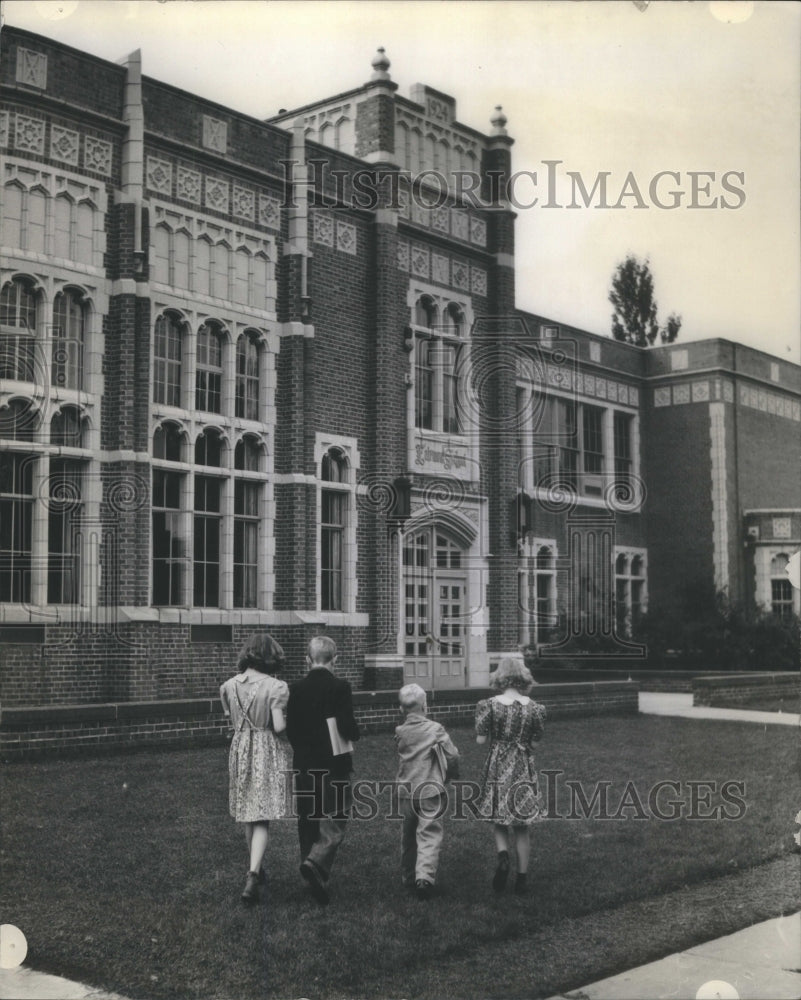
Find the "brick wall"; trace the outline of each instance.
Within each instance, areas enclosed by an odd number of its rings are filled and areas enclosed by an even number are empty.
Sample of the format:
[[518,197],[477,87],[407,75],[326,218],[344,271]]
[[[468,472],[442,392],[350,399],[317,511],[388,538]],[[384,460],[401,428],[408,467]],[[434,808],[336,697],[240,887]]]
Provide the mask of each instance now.
[[746,703],[756,698],[765,699],[782,697],[800,699],[801,695],[801,676],[796,672],[791,673],[765,673],[745,674],[711,677],[695,677],[692,683],[693,705],[718,707],[737,706],[746,707]]
[[[65,706],[61,708],[4,708],[0,714],[0,760],[9,761],[75,753],[94,753],[148,746],[183,747],[225,742],[229,728],[217,697],[204,699]],[[596,715],[637,713],[637,685],[625,682],[598,682],[594,683],[542,685],[537,690],[537,700],[546,705],[549,720]],[[399,722],[396,692],[354,693],[354,709],[360,728],[365,734],[391,731]],[[467,691],[442,692],[429,696],[429,715],[445,724],[470,723],[474,720],[476,701],[496,693],[488,688]]]

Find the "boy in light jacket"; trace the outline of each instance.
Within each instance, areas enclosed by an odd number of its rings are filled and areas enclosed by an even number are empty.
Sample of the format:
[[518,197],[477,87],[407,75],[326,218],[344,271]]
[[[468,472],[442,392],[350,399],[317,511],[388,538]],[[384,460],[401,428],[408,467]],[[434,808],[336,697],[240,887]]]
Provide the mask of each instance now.
[[399,803],[402,819],[401,870],[403,884],[414,888],[419,898],[428,899],[436,881],[439,856],[444,832],[443,816],[447,808],[447,794],[443,785],[446,780],[458,776],[459,753],[442,725],[428,718],[425,692],[418,684],[409,684],[399,690],[399,704],[405,720],[396,728],[395,738],[399,761],[397,780]]

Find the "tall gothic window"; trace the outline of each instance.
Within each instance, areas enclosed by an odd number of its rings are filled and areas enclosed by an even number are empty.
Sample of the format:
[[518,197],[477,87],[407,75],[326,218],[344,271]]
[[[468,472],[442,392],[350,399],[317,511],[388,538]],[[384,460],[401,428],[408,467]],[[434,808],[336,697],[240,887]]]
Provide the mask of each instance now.
[[85,333],[85,310],[78,294],[70,289],[57,294],[54,305],[51,380],[52,385],[72,389],[83,389],[83,364]]
[[35,338],[37,330],[37,298],[32,286],[23,279],[18,278],[5,284],[0,291],[0,377],[25,382],[35,382]]
[[154,402],[177,407],[181,406],[182,334],[181,328],[175,317],[170,314],[164,314],[156,319],[154,335],[154,357],[153,390]]

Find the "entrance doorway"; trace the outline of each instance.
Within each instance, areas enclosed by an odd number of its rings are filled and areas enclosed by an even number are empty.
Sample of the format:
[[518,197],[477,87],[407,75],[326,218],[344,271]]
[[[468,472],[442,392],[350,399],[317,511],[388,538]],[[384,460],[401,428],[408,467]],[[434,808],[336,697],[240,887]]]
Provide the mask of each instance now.
[[461,688],[465,685],[467,658],[467,573],[463,548],[435,525],[410,535],[405,541],[403,558],[404,578],[404,623],[403,646],[405,683],[416,682],[429,689]]

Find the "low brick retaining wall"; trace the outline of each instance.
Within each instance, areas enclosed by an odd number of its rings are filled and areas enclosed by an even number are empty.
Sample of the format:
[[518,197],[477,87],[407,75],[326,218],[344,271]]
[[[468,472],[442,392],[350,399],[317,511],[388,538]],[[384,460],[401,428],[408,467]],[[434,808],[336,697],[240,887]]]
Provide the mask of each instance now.
[[[206,699],[189,699],[152,702],[26,707],[12,707],[0,711],[0,759],[6,761],[43,756],[152,747],[189,747],[224,743],[228,738],[228,725],[217,697]],[[638,710],[637,685],[626,681],[603,681],[598,682],[539,685],[535,697],[547,706],[549,719],[616,713],[636,714]],[[355,714],[363,731],[367,733],[390,730],[399,723],[397,692],[393,691],[353,692]],[[429,710],[432,718],[451,723],[472,723],[476,701],[496,693],[488,689],[465,689],[429,693]]]
[[[544,684],[615,680],[631,680],[637,684],[640,691],[649,692],[678,693],[691,693],[694,678],[699,677],[699,671],[632,669],[615,669],[605,670],[589,668],[585,670],[577,669],[569,669],[561,670],[557,668],[535,667],[533,673],[536,680]],[[717,673],[705,672],[702,676],[731,676],[731,673]]]
[[721,676],[701,676],[694,678],[692,686],[693,704],[697,706],[724,707],[744,704],[752,700],[783,697],[798,698],[801,694],[801,674],[793,672],[769,673],[730,674]]

